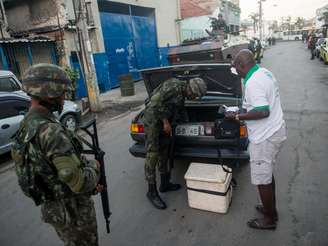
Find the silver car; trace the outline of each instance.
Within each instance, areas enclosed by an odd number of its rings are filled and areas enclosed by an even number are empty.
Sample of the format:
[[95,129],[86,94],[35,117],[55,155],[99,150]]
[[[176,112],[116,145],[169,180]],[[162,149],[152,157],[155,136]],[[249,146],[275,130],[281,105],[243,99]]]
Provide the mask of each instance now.
[[[21,83],[19,81],[12,72],[0,70],[0,155],[9,151],[12,143],[12,138],[18,129],[19,125],[25,114],[28,110],[30,105],[30,97],[26,93],[22,91]],[[69,101],[65,100],[64,108],[62,114],[55,113],[64,126],[70,130],[75,130],[80,121],[81,115],[81,111],[76,103]]]

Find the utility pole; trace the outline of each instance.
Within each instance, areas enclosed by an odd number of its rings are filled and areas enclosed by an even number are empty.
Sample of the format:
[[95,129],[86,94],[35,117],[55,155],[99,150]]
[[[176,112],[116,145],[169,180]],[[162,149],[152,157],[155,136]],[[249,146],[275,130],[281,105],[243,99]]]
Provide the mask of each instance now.
[[266,1],[264,0],[259,0],[259,30],[260,40],[264,39],[263,38],[263,15],[262,2]]
[[76,15],[76,22],[77,32],[79,39],[81,49],[80,52],[82,65],[83,67],[85,84],[87,88],[88,97],[90,106],[90,110],[93,112],[97,112],[101,111],[102,107],[99,97],[99,88],[97,83],[97,79],[94,62],[91,45],[88,29],[87,20],[87,13],[85,0],[79,0],[77,4],[75,0],[73,0],[73,3]]

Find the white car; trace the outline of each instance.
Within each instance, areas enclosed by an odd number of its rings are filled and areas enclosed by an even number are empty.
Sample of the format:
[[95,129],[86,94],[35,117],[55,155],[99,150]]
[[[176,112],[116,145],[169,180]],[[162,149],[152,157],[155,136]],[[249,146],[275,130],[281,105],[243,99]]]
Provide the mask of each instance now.
[[[0,154],[10,151],[11,146],[12,142],[12,138],[18,129],[21,121],[28,110],[30,105],[30,97],[26,93],[22,91],[21,83],[19,81],[12,72],[0,70]],[[59,115],[57,113],[58,118],[67,129],[71,130],[75,130],[80,121],[81,115],[81,111],[76,103],[69,101],[65,100],[63,112]]]

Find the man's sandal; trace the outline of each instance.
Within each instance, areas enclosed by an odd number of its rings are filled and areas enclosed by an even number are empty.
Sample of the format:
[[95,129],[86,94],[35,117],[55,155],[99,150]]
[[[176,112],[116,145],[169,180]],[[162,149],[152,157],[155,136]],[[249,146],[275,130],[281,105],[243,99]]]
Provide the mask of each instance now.
[[[260,205],[256,205],[255,208],[257,211],[264,215],[265,213],[265,211],[263,205],[259,204]],[[277,222],[279,219],[277,211],[274,217],[274,220]]]
[[249,221],[248,220],[247,224],[250,228],[262,230],[275,230],[277,226],[277,224],[276,223],[270,224],[266,224],[264,220],[265,219],[253,219]]

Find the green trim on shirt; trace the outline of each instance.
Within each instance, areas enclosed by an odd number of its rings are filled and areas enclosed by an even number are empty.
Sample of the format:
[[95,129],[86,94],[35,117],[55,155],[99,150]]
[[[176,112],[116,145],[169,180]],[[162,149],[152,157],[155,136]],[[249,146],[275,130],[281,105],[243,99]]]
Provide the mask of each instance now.
[[246,75],[244,79],[243,84],[246,85],[247,81],[251,78],[254,73],[260,68],[259,65],[258,66],[257,64],[253,66]]
[[269,110],[270,109],[269,105],[265,105],[263,106],[259,106],[252,109],[253,112],[253,110],[256,111],[265,110]]

